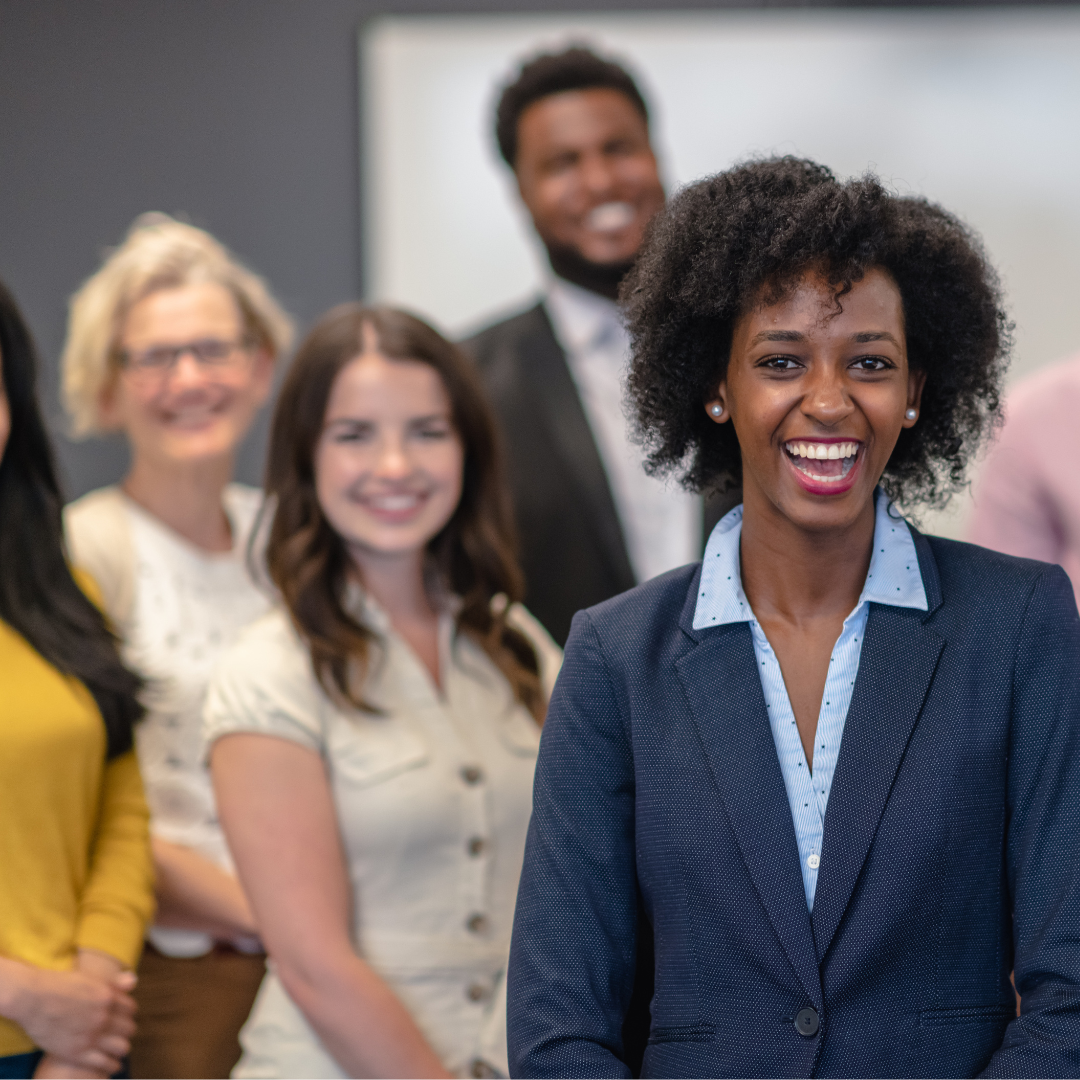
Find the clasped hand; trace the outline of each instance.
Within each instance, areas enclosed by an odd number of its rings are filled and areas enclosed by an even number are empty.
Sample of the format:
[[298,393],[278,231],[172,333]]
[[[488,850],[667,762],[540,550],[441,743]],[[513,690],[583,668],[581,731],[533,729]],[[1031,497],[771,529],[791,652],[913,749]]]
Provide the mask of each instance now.
[[135,1030],[135,1003],[131,995],[137,980],[133,972],[123,970],[119,962],[105,954],[81,949],[76,969],[56,971],[22,965],[9,1014],[45,1053],[35,1073],[35,1077],[107,1077],[118,1071],[130,1048],[130,1040]]

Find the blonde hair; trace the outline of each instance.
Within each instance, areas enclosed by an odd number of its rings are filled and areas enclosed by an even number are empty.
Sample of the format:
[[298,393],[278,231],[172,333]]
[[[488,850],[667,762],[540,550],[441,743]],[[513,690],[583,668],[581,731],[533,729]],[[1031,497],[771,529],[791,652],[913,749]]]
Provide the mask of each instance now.
[[235,298],[248,334],[275,359],[288,348],[294,331],[291,320],[274,299],[264,281],[237,262],[225,248],[206,232],[160,213],[145,213],[134,221],[122,245],[112,252],[98,271],[84,283],[71,300],[68,333],[61,361],[63,402],[76,438],[103,432],[100,410],[101,397],[117,371],[117,343],[130,308],[155,291],[203,282],[217,283],[228,289]]

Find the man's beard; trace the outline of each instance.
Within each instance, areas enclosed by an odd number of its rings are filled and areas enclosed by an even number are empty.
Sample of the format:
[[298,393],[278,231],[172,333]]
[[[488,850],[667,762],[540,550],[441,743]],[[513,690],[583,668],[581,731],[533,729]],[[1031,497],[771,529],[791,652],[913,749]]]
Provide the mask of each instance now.
[[619,286],[633,264],[633,259],[612,263],[597,263],[587,259],[575,248],[545,244],[551,266],[555,274],[573,284],[612,300],[617,300]]

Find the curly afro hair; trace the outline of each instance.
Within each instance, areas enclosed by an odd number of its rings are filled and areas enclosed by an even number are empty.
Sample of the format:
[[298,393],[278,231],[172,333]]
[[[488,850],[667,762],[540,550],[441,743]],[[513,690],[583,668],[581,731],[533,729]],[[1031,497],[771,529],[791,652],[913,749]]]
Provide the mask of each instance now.
[[727,365],[735,320],[759,303],[784,300],[808,271],[819,272],[836,288],[838,300],[873,267],[890,272],[902,295],[909,364],[926,374],[918,425],[902,431],[881,481],[890,497],[910,508],[915,502],[938,507],[963,485],[966,466],[982,440],[1000,420],[1002,381],[1010,350],[1012,326],[1003,310],[1000,286],[977,238],[957,218],[923,199],[892,196],[872,174],[841,184],[828,169],[808,160],[788,157],[750,162],[686,187],[657,218],[620,293],[633,345],[628,387],[651,473],[677,472],[690,490],[725,490],[741,481],[741,454],[732,424],[717,425],[707,418],[702,402],[713,396]]
[[515,166],[518,147],[518,121],[527,108],[535,102],[552,95],[571,91],[595,89],[612,89],[624,94],[648,125],[649,120],[648,107],[634,79],[623,66],[613,60],[599,56],[584,46],[574,45],[558,53],[543,53],[533,57],[523,64],[515,79],[504,86],[496,110],[495,134],[501,155],[511,168]]

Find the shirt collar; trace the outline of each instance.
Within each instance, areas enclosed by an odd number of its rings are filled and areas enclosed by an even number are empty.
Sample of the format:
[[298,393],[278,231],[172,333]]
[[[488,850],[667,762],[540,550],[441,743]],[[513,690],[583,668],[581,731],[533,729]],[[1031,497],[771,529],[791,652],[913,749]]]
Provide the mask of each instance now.
[[617,336],[625,336],[620,312],[615,302],[557,277],[552,277],[546,289],[544,300],[560,343],[567,352],[573,353],[591,349]]
[[[929,610],[914,543],[909,526],[879,487],[876,494],[874,544],[870,567],[856,608],[867,602],[876,602],[893,606]],[[754,615],[742,589],[739,553],[743,510],[741,504],[724,516],[712,531],[705,552],[693,624],[694,629],[754,620]]]

